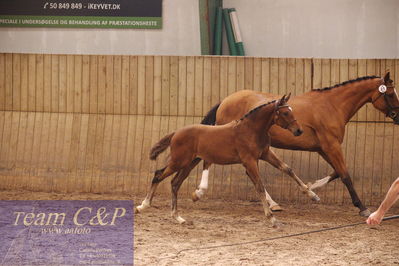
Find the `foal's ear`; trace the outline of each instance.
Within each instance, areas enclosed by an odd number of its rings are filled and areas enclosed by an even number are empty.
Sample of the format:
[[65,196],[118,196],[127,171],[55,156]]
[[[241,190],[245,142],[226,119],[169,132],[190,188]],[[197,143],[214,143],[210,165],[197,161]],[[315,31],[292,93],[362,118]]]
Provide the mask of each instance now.
[[288,102],[290,98],[291,94],[291,91],[285,99],[285,102]]
[[387,72],[384,77],[384,82],[385,84],[393,82],[392,81],[390,78],[390,71],[387,71]]
[[279,101],[278,105],[281,106],[279,105],[284,105],[286,103],[287,99],[286,100],[286,95],[284,94],[283,96]]

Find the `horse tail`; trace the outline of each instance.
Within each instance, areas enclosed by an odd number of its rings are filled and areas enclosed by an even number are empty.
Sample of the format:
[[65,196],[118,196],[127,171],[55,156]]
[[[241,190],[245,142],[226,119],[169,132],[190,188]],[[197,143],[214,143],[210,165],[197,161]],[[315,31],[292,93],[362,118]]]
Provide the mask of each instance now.
[[201,124],[208,125],[215,125],[216,123],[216,114],[218,109],[220,105],[220,103],[218,103],[210,109],[204,118],[202,119]]
[[158,155],[164,151],[169,147],[171,142],[171,138],[174,136],[175,132],[172,133],[165,136],[154,145],[151,149],[150,154],[150,158],[151,160],[155,160],[158,156]]

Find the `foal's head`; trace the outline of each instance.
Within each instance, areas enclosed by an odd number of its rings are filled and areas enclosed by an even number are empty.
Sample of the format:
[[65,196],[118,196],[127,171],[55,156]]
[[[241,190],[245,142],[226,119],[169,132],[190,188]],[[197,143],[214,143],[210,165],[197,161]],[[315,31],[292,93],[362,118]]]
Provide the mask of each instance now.
[[374,107],[382,112],[387,116],[388,116],[393,120],[395,124],[399,124],[399,99],[393,82],[390,78],[390,72],[388,71],[383,79],[382,83],[377,89],[372,96],[372,103]]
[[301,127],[297,122],[293,114],[292,109],[287,103],[289,99],[291,94],[287,95],[289,96],[284,95],[276,104],[276,109],[274,121],[277,125],[285,129],[287,129],[291,131],[295,136],[300,136],[303,132],[302,128]]

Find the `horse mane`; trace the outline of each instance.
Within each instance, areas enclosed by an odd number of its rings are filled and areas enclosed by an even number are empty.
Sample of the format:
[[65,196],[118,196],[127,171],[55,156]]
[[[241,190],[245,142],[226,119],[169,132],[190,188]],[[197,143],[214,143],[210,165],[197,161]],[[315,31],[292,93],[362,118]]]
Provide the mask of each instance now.
[[276,102],[278,100],[274,100],[269,102],[268,102],[264,104],[258,106],[252,109],[248,112],[242,117],[238,120],[241,121],[256,112],[263,107]]
[[310,91],[324,91],[333,89],[339,87],[349,84],[354,83],[360,81],[372,79],[378,78],[382,78],[381,77],[372,75],[374,76],[367,76],[361,77],[354,79],[350,80],[337,84],[333,86],[321,88],[313,89]]

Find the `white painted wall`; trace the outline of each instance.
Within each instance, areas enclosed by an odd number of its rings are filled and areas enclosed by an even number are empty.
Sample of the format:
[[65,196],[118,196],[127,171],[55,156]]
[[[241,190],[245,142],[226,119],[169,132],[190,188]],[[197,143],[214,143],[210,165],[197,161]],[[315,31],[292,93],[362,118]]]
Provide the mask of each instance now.
[[73,29],[51,28],[0,28],[0,52],[29,53],[50,53],[73,54],[117,54],[136,55],[140,54],[149,55],[201,55],[199,21],[199,5],[197,0],[163,0],[163,27],[161,30],[115,29]]
[[[399,0],[224,0],[224,7],[236,7],[247,55],[252,56],[277,57],[359,58],[399,58]],[[200,44],[198,0],[163,0],[163,30],[109,29],[63,29],[41,28],[0,28],[0,52],[35,53],[92,54],[128,54],[173,55],[197,55],[201,53]]]
[[279,57],[305,57],[328,58],[399,58],[399,0],[244,0],[223,0],[224,7],[236,7],[246,52],[250,56]]

